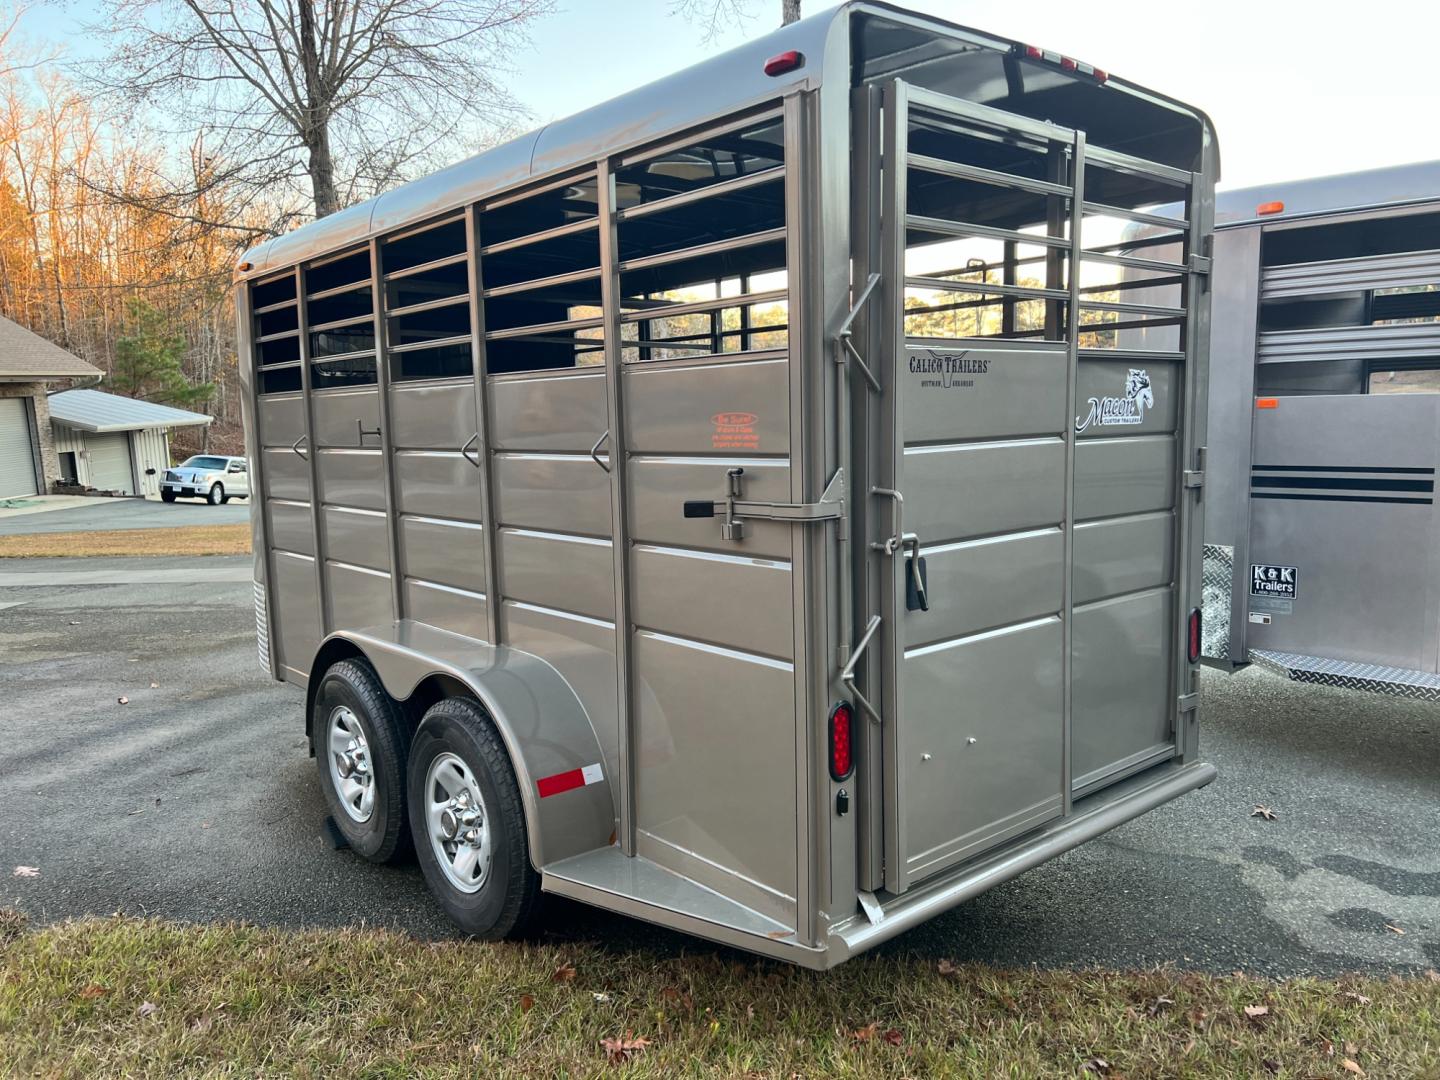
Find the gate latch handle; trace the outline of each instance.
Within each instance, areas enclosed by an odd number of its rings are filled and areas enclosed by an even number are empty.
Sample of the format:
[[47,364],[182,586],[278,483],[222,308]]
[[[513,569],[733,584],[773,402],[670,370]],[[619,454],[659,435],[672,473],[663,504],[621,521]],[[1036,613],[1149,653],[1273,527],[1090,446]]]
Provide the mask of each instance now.
[[835,520],[844,526],[845,502],[845,479],[843,470],[838,468],[817,503],[787,503],[744,500],[741,486],[744,469],[738,467],[727,470],[727,494],[724,500],[684,500],[683,516],[687,518],[715,517],[724,514],[721,530],[722,538],[739,541],[744,537],[744,518],[751,518],[799,524],[808,524]]

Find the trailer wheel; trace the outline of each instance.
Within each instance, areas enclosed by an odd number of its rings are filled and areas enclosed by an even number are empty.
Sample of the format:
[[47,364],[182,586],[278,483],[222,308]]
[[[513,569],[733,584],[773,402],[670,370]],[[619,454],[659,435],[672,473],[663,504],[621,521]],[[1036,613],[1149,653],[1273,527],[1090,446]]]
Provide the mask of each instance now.
[[385,691],[372,667],[364,660],[350,659],[334,663],[324,674],[314,700],[311,728],[322,790],[336,825],[355,852],[373,863],[393,862],[407,854],[411,847],[405,801],[408,728],[401,710]]
[[451,919],[467,933],[490,940],[518,936],[530,927],[538,915],[541,897],[539,876],[529,863],[527,830],[517,780],[504,745],[481,706],[464,698],[448,698],[432,706],[425,714],[412,745],[409,769],[409,813],[418,859],[429,888]]

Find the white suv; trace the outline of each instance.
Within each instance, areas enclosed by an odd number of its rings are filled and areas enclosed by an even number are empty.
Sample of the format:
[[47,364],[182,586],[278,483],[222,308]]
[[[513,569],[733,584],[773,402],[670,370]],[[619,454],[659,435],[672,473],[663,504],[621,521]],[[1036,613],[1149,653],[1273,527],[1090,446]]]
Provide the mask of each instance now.
[[166,471],[161,484],[161,499],[166,502],[173,502],[179,497],[205,497],[211,505],[217,505],[227,502],[233,497],[248,497],[250,493],[248,467],[246,458],[214,455],[197,455]]

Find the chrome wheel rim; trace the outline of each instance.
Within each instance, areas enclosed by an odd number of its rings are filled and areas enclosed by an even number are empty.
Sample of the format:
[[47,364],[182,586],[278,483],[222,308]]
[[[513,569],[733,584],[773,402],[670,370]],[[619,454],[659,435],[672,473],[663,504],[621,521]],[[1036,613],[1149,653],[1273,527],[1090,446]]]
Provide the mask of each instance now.
[[424,794],[427,829],[432,851],[442,872],[451,885],[461,892],[474,893],[483,887],[488,878],[492,861],[492,846],[486,806],[474,771],[457,755],[447,752],[436,756],[427,770]]
[[375,799],[375,779],[367,740],[359,719],[349,707],[341,705],[332,710],[328,724],[328,755],[331,778],[343,810],[350,819],[357,823],[365,823],[373,815]]

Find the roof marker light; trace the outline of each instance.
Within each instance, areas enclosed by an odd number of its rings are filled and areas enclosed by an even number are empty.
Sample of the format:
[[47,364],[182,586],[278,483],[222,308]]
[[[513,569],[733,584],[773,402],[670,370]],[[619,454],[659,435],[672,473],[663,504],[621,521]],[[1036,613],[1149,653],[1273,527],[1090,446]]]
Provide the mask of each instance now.
[[248,261],[243,261],[237,264],[237,270],[240,272],[247,272],[253,268],[253,264]]
[[801,68],[804,63],[804,54],[796,50],[788,50],[770,58],[765,62],[763,70],[767,76],[775,77]]
[[1078,69],[1077,61],[1069,57],[1062,56],[1060,60],[1060,65],[1063,70],[1070,71],[1074,71]]
[[1270,201],[1258,205],[1256,209],[1257,216],[1263,216],[1276,214],[1284,212],[1285,204],[1281,201]]

